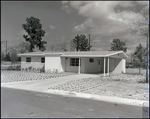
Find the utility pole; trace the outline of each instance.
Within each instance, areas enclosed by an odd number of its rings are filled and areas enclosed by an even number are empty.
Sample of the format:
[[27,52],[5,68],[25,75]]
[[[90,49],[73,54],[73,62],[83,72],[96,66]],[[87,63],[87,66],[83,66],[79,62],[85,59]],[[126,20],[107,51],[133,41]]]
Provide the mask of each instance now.
[[6,41],[6,56],[7,54],[7,42],[9,41]]
[[131,65],[132,63],[132,52],[131,54]]
[[147,40],[146,45],[146,49],[147,53],[146,51],[147,59],[146,65],[147,63],[146,70],[146,83],[150,82],[149,81],[149,72],[148,74],[149,66],[149,34],[147,34]]
[[[90,33],[89,35],[89,48],[90,46]],[[89,50],[90,52],[90,47]]]

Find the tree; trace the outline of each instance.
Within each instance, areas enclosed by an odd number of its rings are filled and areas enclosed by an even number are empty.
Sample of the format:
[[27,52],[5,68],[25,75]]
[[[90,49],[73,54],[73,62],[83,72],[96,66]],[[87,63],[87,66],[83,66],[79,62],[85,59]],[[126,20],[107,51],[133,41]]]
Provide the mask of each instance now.
[[14,67],[16,62],[18,59],[16,47],[10,47],[9,50],[10,54],[11,64],[12,66],[14,63]]
[[65,41],[63,41],[60,45],[60,50],[63,51],[69,51],[69,43]]
[[58,51],[58,46],[56,44],[52,44],[48,47],[50,47],[51,51]]
[[146,81],[148,84],[148,76],[149,62],[148,64],[149,60],[148,62],[149,58],[149,6],[147,5],[144,7],[143,8],[139,14],[136,14],[135,18],[137,18],[133,20],[129,26],[130,26],[129,30],[131,34],[135,35],[138,34],[144,38],[146,38],[146,55],[147,59],[145,59],[147,64],[146,67],[147,65],[146,76]]
[[80,50],[81,51],[89,51],[92,46],[90,44],[89,46],[88,40],[85,35],[81,35],[83,34],[79,35],[75,36],[75,37],[71,43],[72,50],[76,49],[76,51]]
[[5,56],[4,52],[1,52],[1,61],[4,61],[5,60]]
[[29,43],[25,42],[23,42],[18,45],[16,47],[19,53],[23,53],[28,52],[30,51],[30,47]]
[[39,19],[34,17],[31,17],[26,19],[27,23],[26,24],[22,24],[22,26],[27,33],[29,35],[23,35],[23,37],[24,37],[26,41],[30,43],[30,52],[33,52],[33,48],[34,50],[36,46],[37,48],[38,46],[39,50],[43,51],[46,50],[46,47],[43,45],[48,43],[46,41],[42,41],[42,37],[44,36],[46,32],[42,29],[42,24],[41,24]]
[[145,57],[144,59],[146,51],[142,46],[140,43],[138,47],[136,47],[136,50],[133,55],[133,62],[134,66],[138,67],[139,69],[139,74],[142,73],[140,72],[141,66],[142,68],[145,63]]
[[6,58],[5,56],[6,61],[11,61],[10,57],[10,53],[7,53]]
[[111,44],[111,51],[116,51],[121,50],[125,52],[127,52],[127,47],[124,47],[127,45],[123,42],[119,40],[121,39],[113,39],[113,40]]

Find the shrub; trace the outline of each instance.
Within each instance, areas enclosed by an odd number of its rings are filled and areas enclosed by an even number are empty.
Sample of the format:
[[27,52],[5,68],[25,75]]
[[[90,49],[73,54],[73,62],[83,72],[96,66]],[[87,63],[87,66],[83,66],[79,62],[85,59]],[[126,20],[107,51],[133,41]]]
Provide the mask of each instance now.
[[29,68],[28,66],[28,70],[31,71],[32,67],[31,65]]
[[40,67],[40,72],[45,72],[45,69],[44,65],[41,69]]
[[13,69],[12,66],[8,66],[7,70],[12,70]]
[[58,69],[56,69],[55,71],[56,75],[58,73]]
[[15,69],[19,71],[21,70],[21,66],[16,66],[16,68]]

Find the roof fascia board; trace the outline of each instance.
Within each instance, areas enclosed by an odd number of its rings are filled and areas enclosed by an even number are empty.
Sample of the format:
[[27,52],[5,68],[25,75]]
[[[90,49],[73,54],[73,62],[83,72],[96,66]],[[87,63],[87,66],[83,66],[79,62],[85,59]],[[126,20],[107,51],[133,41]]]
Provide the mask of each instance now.
[[45,54],[18,54],[18,56],[45,56]]
[[121,52],[118,52],[107,55],[105,56],[107,57],[118,54],[119,53],[123,53],[126,57],[127,59],[128,57],[123,51],[119,51]]
[[63,55],[60,57],[106,57],[103,55],[98,55],[100,56],[96,55]]

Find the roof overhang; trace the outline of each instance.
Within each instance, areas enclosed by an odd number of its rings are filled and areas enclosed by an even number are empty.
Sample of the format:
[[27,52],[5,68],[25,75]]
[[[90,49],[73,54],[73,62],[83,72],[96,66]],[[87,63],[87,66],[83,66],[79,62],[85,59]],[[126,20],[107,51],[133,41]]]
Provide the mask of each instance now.
[[18,56],[21,56],[19,57],[24,56],[45,56],[45,54],[18,54]]
[[61,57],[78,57],[76,58],[83,57],[105,57],[105,55],[61,55]]
[[45,53],[45,56],[58,56],[62,55],[62,53]]
[[125,59],[129,57],[122,51],[119,51],[115,53],[111,53],[107,55],[97,55],[99,54],[95,55],[94,54],[86,55],[88,54],[84,55],[86,54],[80,55],[82,54],[78,55],[80,54],[74,54],[76,55],[72,54],[70,55],[66,55],[64,54],[60,56],[63,57],[73,57],[77,58],[82,57],[108,57],[117,58],[121,58]]
[[122,51],[119,52],[114,53],[107,55],[105,56],[107,57],[118,58],[122,58],[125,59],[129,57]]
[[86,52],[70,52],[72,53],[66,52],[34,52],[30,53],[32,52],[28,53],[18,54],[18,56],[53,56],[68,57],[72,57],[76,58],[83,57],[108,57],[117,58],[121,58],[125,59],[129,57],[122,51],[111,52],[107,52],[105,55],[105,50],[103,53],[101,52],[102,53],[98,52],[88,52],[90,53]]

